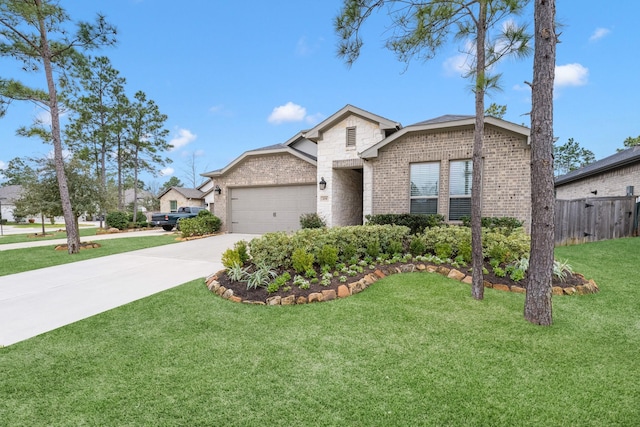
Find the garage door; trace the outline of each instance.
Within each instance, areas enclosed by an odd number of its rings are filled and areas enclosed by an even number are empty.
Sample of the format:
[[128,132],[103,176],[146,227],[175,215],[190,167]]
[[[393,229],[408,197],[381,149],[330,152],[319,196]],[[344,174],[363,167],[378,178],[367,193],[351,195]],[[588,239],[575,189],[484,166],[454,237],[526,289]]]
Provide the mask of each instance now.
[[271,187],[236,188],[230,190],[230,214],[231,232],[240,233],[258,234],[276,231],[293,231],[300,228],[299,219],[302,214],[316,212],[316,189],[315,185],[306,185]]

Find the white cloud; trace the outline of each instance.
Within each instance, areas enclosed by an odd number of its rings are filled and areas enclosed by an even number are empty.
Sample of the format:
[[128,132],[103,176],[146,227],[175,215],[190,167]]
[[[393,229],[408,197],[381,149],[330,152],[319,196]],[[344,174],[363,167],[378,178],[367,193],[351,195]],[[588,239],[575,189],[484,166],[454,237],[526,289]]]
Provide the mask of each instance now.
[[6,169],[7,165],[5,162],[0,160],[0,170],[2,170]]
[[169,143],[172,147],[170,151],[172,151],[185,146],[196,139],[198,136],[187,129],[178,129],[177,133],[178,135],[173,138]]
[[589,69],[578,63],[573,63],[564,65],[556,66],[555,73],[555,87],[572,86],[582,86],[587,84]]
[[318,113],[311,115],[307,115],[305,119],[305,122],[312,126],[322,121],[325,117],[322,113]]
[[292,102],[289,102],[282,106],[275,107],[272,112],[268,119],[269,123],[279,124],[287,122],[296,122],[303,121],[306,116],[306,109]]
[[443,63],[443,68],[447,76],[459,76],[464,75],[468,72],[469,68],[469,56],[466,54],[459,54],[450,57],[446,59]]
[[194,155],[197,157],[201,157],[205,155],[205,151],[203,149],[199,149],[194,152]]
[[160,171],[160,175],[163,176],[169,176],[173,175],[175,171],[174,169],[170,167],[166,167]]
[[612,31],[606,28],[597,28],[591,36],[590,35],[589,41],[592,42],[596,41],[608,35],[608,34]]
[[209,112],[213,114],[217,114],[223,111],[224,107],[223,105],[216,105],[209,108]]
[[295,51],[297,55],[302,56],[306,56],[310,54],[311,53],[311,49],[307,42],[306,37],[302,36],[298,41],[296,45],[296,49]]

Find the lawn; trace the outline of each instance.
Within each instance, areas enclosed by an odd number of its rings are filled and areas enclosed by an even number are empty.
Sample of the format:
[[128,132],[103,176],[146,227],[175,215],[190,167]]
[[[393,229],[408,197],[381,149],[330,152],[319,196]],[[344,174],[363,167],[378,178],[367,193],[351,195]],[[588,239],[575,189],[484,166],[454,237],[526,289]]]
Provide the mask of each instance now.
[[57,251],[53,249],[55,245],[8,250],[0,252],[0,276],[12,274],[63,264],[147,248],[169,244],[177,242],[175,235],[160,235],[158,236],[131,237],[116,239],[99,240],[100,248],[82,250],[77,254],[71,255],[65,250]]
[[[41,235],[41,228],[33,230],[33,233],[17,234],[5,235],[0,238],[0,245],[5,244],[20,243],[45,240],[60,239],[66,239],[67,236],[65,232],[58,229],[45,229],[46,235],[41,237],[36,237],[32,234],[36,233]],[[80,237],[95,236],[98,229],[94,227],[95,228],[80,228],[79,233]]]
[[640,241],[636,238],[557,248],[558,258],[568,258],[575,270],[595,279],[602,291],[595,295],[554,297],[554,326],[538,327],[523,321],[523,295],[486,289],[484,302],[471,299],[468,286],[435,274],[415,273],[387,277],[360,294],[342,300],[301,306],[251,306],[225,301],[207,291],[201,279],[14,345],[1,349],[0,416],[4,425],[81,425],[368,426],[473,425],[510,426],[571,425],[582,426],[637,425],[640,415],[639,317],[640,277],[635,273]]

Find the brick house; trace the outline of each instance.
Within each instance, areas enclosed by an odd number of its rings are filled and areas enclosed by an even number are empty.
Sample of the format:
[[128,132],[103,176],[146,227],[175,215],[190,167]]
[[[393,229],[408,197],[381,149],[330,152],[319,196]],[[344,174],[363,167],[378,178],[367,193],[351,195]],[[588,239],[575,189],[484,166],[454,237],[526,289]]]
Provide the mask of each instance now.
[[556,198],[562,200],[569,200],[596,197],[630,196],[638,193],[640,189],[640,145],[622,151],[556,178],[555,182]]
[[[440,213],[450,222],[458,222],[461,217],[470,214],[473,133],[475,116],[444,116],[405,127],[396,122],[353,106],[347,105],[311,129],[299,133],[284,143],[246,152],[222,169],[202,174],[215,182],[215,214],[223,220],[223,230],[231,232],[260,233],[279,230],[290,231],[299,228],[299,216],[304,213],[317,212],[330,226],[361,225],[366,215],[386,213]],[[529,128],[487,116],[485,123],[483,186],[483,216],[511,216],[522,220],[528,229],[530,221],[530,161]]]
[[[181,207],[205,207],[205,201],[206,193],[201,190],[201,187],[197,188],[171,187],[165,190],[157,196],[160,202],[160,212],[176,212]],[[211,187],[211,182],[207,184]],[[212,189],[208,191],[211,193]]]

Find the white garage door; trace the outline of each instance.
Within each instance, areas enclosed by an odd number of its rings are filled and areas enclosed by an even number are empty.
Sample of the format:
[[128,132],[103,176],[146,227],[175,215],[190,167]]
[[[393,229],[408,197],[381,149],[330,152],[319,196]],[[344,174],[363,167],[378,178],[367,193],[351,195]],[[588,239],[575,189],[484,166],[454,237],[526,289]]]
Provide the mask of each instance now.
[[316,212],[316,189],[315,185],[303,185],[272,187],[230,188],[230,217],[230,232],[241,233],[258,234],[276,231],[293,231],[300,228],[299,219],[302,214]]

